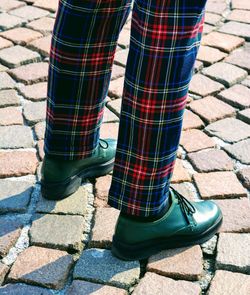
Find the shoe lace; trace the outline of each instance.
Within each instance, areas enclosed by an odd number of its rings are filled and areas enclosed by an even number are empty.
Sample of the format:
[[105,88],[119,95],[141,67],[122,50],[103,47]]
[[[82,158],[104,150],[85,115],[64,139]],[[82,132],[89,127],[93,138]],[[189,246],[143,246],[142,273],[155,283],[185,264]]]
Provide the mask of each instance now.
[[[99,144],[102,148],[107,149],[109,145],[107,141],[103,139],[99,138]],[[102,143],[105,143],[106,145],[104,147]]]
[[171,188],[171,189],[174,193],[178,200],[178,202],[182,211],[184,214],[186,221],[190,224],[196,224],[195,220],[192,217],[192,216],[196,211],[196,210],[192,203],[177,191],[172,187]]

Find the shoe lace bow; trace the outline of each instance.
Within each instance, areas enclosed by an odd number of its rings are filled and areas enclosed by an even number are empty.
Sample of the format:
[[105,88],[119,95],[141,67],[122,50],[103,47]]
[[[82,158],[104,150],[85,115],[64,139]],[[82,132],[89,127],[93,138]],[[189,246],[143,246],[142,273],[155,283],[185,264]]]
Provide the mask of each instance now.
[[171,187],[171,189],[174,193],[178,200],[178,202],[182,211],[184,214],[186,221],[190,224],[196,225],[196,221],[194,220],[193,215],[196,211],[196,210],[192,203],[183,196],[177,191]]
[[[99,137],[99,144],[102,148],[107,149],[109,145],[107,141],[103,139],[100,139]],[[103,143],[105,143],[104,147],[103,144]]]

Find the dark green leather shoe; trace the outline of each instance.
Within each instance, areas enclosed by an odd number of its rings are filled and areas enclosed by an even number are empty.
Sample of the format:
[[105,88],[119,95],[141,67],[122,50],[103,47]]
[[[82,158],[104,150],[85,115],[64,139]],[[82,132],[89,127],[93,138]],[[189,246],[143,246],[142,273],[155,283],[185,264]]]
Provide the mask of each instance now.
[[188,246],[190,245],[201,244],[210,239],[218,230],[222,223],[222,214],[220,209],[214,202],[210,201],[190,202],[173,189],[170,189],[171,204],[169,209],[163,217],[153,222],[146,222],[136,221],[120,215],[117,222],[112,244],[112,251],[113,255],[123,260],[138,260],[145,259],[161,250]]
[[45,156],[42,164],[41,173],[41,192],[43,197],[47,199],[58,200],[63,199],[72,194],[79,188],[83,179],[90,177],[97,177],[105,175],[113,169],[117,141],[114,139],[100,139],[99,143],[93,155],[90,157],[78,160],[60,160]]

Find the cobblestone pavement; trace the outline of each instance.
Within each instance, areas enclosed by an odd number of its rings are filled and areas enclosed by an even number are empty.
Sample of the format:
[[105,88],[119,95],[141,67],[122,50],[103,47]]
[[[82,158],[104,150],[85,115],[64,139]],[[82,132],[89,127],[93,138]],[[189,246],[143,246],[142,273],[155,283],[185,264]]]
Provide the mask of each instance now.
[[[100,294],[187,295],[205,294],[214,295],[250,295],[250,214],[249,205],[250,173],[250,0],[208,0],[203,39],[195,67],[195,72],[190,87],[190,94],[185,114],[180,148],[172,182],[175,188],[190,199],[213,199],[221,206],[224,216],[224,223],[219,234],[203,245],[186,248],[164,251],[144,261],[123,262],[111,256],[110,250],[112,235],[118,211],[107,206],[107,196],[112,174],[86,181],[76,193],[65,200],[56,202],[42,199],[40,195],[40,167],[43,156],[43,145],[47,72],[50,41],[58,0],[0,0],[0,196],[0,294],[37,295],[61,294],[70,295]],[[130,16],[120,35],[107,99],[104,121],[101,131],[101,137],[117,137],[124,72],[129,43]]]

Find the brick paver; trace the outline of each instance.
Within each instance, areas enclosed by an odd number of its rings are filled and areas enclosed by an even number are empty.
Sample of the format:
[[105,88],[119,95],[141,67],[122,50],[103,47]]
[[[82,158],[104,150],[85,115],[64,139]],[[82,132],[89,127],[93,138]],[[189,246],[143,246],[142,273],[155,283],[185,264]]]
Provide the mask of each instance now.
[[[223,222],[218,234],[201,246],[163,251],[145,261],[124,262],[113,257],[110,252],[112,237],[119,211],[106,204],[113,173],[85,181],[76,193],[60,201],[46,200],[40,194],[41,165],[44,154],[45,119],[50,42],[59,0],[0,0],[0,294],[7,295],[75,295],[79,294],[122,295],[199,295],[243,295],[250,294],[249,245],[250,223],[249,213],[250,165],[249,153],[250,145],[250,42],[250,2],[246,0],[207,0],[203,34],[186,102],[187,107],[184,113],[183,128],[171,185],[188,199],[194,201],[200,198],[213,200],[222,208]],[[100,133],[101,138],[117,138],[122,99],[126,61],[129,50],[132,10],[119,36],[109,87],[105,101],[105,110]]]

